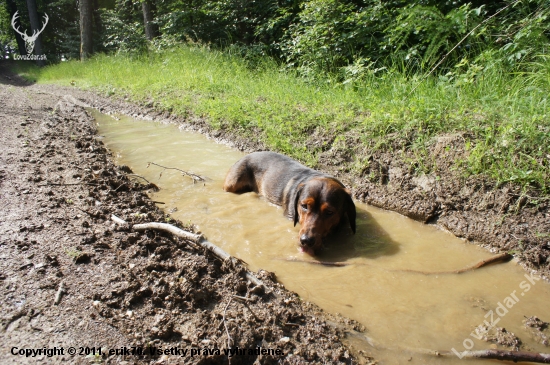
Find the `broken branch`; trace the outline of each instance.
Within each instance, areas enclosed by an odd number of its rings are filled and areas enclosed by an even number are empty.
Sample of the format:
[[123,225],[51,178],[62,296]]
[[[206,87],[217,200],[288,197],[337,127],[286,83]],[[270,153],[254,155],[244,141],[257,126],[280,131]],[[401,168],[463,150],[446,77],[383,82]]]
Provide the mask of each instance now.
[[[460,353],[461,358],[495,359],[502,361],[525,362],[530,362],[543,363],[550,364],[550,354],[539,353],[523,351],[511,351],[492,349],[488,349],[490,350],[468,351]],[[442,354],[446,356],[455,355],[449,352]]]
[[[459,274],[481,268],[489,265],[494,263],[503,262],[508,260],[512,258],[513,256],[507,253],[501,253],[479,262],[475,264],[462,269],[457,270],[445,271],[433,272],[414,270],[405,269],[399,270],[389,270],[396,272],[404,272],[417,273],[427,275],[450,274]],[[338,267],[343,267],[353,265],[362,265],[369,266],[365,263],[357,263],[335,262],[325,261],[309,260],[305,260],[294,258],[285,258],[284,261],[293,262],[301,262],[305,263],[325,266]]]
[[[233,265],[237,265],[237,260],[225,251],[214,244],[208,241],[201,236],[185,231],[170,224],[153,222],[151,223],[137,224],[132,226],[132,229],[139,231],[143,231],[149,229],[155,229],[165,231],[174,235],[188,240],[210,251],[216,256],[224,261],[230,261]],[[257,278],[247,269],[245,275],[249,281],[258,286],[265,288],[263,282]],[[127,225],[128,223],[122,219],[114,215],[111,215],[111,219],[116,223],[120,225]]]
[[231,347],[232,340],[230,335],[228,329],[226,322],[226,311],[228,307],[232,300],[231,296],[230,298],[224,309],[223,316],[223,322],[226,332],[228,338],[227,340],[227,344],[229,350],[232,346]]
[[146,178],[140,175],[136,174],[126,174],[126,176],[136,178],[140,178],[142,179],[149,184],[151,184]]
[[458,352],[452,351],[440,351],[431,349],[403,347],[385,347],[360,332],[347,328],[343,328],[342,325],[330,321],[326,321],[330,326],[341,329],[349,336],[366,343],[370,346],[376,349],[381,349],[397,351],[402,351],[416,354],[440,357],[450,357],[459,356],[460,359],[492,359],[504,361],[523,362],[550,363],[550,354],[524,351],[514,351],[494,349]]
[[418,273],[427,275],[446,274],[459,274],[481,268],[489,265],[495,263],[507,261],[513,257],[513,256],[507,253],[503,253],[496,255],[489,258],[481,261],[471,266],[462,269],[451,271],[431,272],[412,270],[393,270],[396,271],[409,272],[414,273]]
[[182,170],[178,168],[171,167],[167,167],[157,164],[153,162],[148,162],[147,167],[151,166],[149,165],[154,165],[160,167],[164,169],[175,170],[180,171],[184,176],[188,176],[192,178],[194,184],[197,181],[206,181],[208,178],[189,172]]
[[58,305],[59,304],[64,293],[65,292],[64,285],[63,281],[61,281],[59,285],[59,287],[54,299],[54,305]]
[[252,310],[248,304],[249,300],[249,298],[235,295],[231,295],[233,296],[231,297],[239,300],[243,302],[242,303],[251,313],[256,320],[262,322],[263,320],[258,317]]

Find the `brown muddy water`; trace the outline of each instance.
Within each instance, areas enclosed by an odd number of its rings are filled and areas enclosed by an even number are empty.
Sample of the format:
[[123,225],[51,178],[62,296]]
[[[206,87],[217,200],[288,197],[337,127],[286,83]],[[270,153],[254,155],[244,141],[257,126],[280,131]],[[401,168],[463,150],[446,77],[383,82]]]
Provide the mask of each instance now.
[[[115,154],[117,163],[130,166],[133,171],[159,186],[162,190],[150,195],[153,200],[166,203],[160,206],[178,220],[195,223],[209,240],[247,263],[253,271],[261,268],[275,273],[279,281],[303,299],[314,303],[330,313],[340,313],[361,323],[367,328],[366,335],[374,341],[375,349],[362,339],[351,340],[354,347],[363,349],[384,364],[420,363],[437,364],[492,363],[486,360],[461,360],[456,356],[440,359],[405,349],[427,349],[458,352],[496,348],[494,344],[476,338],[483,334],[474,330],[484,323],[503,327],[520,338],[528,350],[549,352],[549,348],[535,342],[523,327],[524,316],[535,316],[550,322],[550,284],[529,276],[513,261],[461,274],[443,274],[427,275],[402,271],[417,270],[434,272],[459,270],[493,255],[478,246],[470,244],[434,227],[419,223],[397,214],[356,203],[358,214],[356,236],[347,228],[333,237],[318,259],[326,261],[344,261],[352,265],[341,267],[329,267],[287,260],[313,260],[298,249],[298,228],[284,217],[281,208],[271,204],[254,193],[239,195],[224,192],[222,186],[227,170],[243,153],[212,141],[199,134],[179,130],[177,126],[120,117],[120,121],[94,111],[100,133],[107,147]],[[196,183],[174,170],[166,170],[152,165],[147,167],[148,162],[189,171],[212,179],[204,183]]]

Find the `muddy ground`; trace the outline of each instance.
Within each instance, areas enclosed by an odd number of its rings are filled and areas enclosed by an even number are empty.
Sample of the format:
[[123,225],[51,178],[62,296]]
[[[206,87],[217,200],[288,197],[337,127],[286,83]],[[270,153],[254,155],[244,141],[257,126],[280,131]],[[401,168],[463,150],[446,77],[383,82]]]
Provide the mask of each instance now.
[[[256,273],[266,287],[254,285],[245,279],[243,265],[233,265],[186,241],[157,231],[133,232],[129,226],[117,226],[111,219],[112,213],[132,224],[143,222],[164,222],[166,217],[147,196],[148,186],[129,181],[126,176],[127,168],[114,166],[111,157],[97,137],[93,120],[83,107],[84,103],[96,106],[110,102],[85,92],[60,87],[29,84],[3,69],[0,73],[0,286],[1,305],[0,358],[1,364],[40,363],[172,364],[179,363],[214,364],[294,364],[307,362],[326,363],[372,363],[367,354],[352,351],[341,342],[347,331],[364,330],[357,323],[340,317],[326,314],[314,305],[304,302],[275,281],[274,275],[267,272]],[[63,348],[63,354],[25,357],[23,349]],[[229,359],[222,351],[229,347],[246,351]],[[152,349],[169,351],[151,355]],[[76,356],[69,354],[70,347],[75,347]],[[193,226],[182,227],[193,232]]]
[[[200,132],[245,151],[266,149],[261,142],[210,129],[203,119],[196,118],[182,119],[155,108],[154,102],[137,105],[73,88],[48,85],[32,85],[0,68],[0,116],[2,123],[0,138],[0,271],[2,303],[0,308],[3,330],[0,363],[35,362],[8,353],[14,345],[23,348],[49,346],[102,347],[106,350],[134,346],[138,348],[226,349],[229,338],[233,347],[281,349],[284,355],[266,356],[234,356],[230,363],[298,363],[306,361],[351,363],[353,358],[363,364],[372,361],[367,355],[342,346],[345,331],[362,329],[354,322],[325,314],[276,283],[270,273],[258,273],[268,288],[264,292],[245,281],[241,267],[232,267],[182,240],[157,232],[136,233],[113,224],[109,215],[114,214],[130,222],[162,221],[166,218],[147,197],[147,186],[130,183],[125,177],[125,170],[114,166],[108,152],[96,138],[93,122],[82,106],[92,106],[103,112],[124,114],[139,118],[169,121]],[[438,169],[433,176],[417,176],[399,157],[381,154],[370,156],[369,168],[354,175],[349,168],[355,136],[347,136],[343,145],[334,145],[323,153],[316,168],[332,173],[352,187],[356,198],[379,207],[393,210],[415,219],[439,226],[495,252],[511,252],[528,268],[550,278],[550,201],[537,198],[536,192],[524,193],[513,185],[496,186],[480,177],[461,178],[449,168],[459,154],[464,153],[461,135],[440,136],[431,148]],[[108,363],[181,363],[177,355],[153,356],[103,355]],[[227,356],[201,355],[184,358],[188,363],[227,363]],[[42,357],[45,362],[62,361],[87,363],[90,358],[63,356],[54,359]],[[331,137],[320,132],[312,135],[312,144]],[[66,288],[59,305],[53,304],[60,285]],[[235,296],[248,298],[245,302]]]

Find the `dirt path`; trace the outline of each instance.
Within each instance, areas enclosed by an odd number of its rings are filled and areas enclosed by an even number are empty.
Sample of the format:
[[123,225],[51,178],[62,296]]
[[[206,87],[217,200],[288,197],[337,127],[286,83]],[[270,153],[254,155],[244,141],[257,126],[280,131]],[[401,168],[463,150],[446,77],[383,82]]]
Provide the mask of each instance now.
[[[104,363],[168,363],[224,364],[229,362],[222,349],[245,349],[246,354],[232,356],[230,364],[271,364],[278,360],[284,364],[309,362],[328,363],[352,363],[352,353],[341,343],[346,328],[360,329],[358,324],[339,317],[329,316],[273,281],[271,274],[264,272],[257,274],[267,286],[265,291],[246,281],[241,267],[233,267],[182,240],[157,232],[136,233],[112,223],[109,215],[114,214],[132,223],[165,220],[165,216],[145,195],[148,187],[128,180],[123,169],[113,165],[111,158],[96,136],[93,120],[83,108],[84,104],[107,105],[109,101],[84,92],[52,86],[29,85],[0,68],[0,283],[1,306],[0,363],[89,363],[94,360]],[[33,353],[34,357],[25,357],[24,350],[45,348],[59,351],[54,355]],[[370,357],[358,354],[360,363],[370,363]],[[85,357],[86,348],[102,355]],[[169,351],[150,355],[151,348]],[[143,351],[144,355],[132,354],[132,348]],[[74,347],[78,355],[69,354],[70,347]]]

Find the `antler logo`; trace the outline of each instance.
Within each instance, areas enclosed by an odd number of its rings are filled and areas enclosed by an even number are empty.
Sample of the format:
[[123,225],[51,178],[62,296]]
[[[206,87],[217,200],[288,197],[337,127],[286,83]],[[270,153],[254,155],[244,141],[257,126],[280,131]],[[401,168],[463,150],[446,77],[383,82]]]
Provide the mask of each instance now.
[[35,44],[37,38],[42,32],[45,28],[47,24],[49,19],[46,13],[44,16],[45,20],[42,27],[41,31],[34,30],[32,36],[28,36],[26,32],[20,32],[18,25],[16,28],[15,22],[18,17],[18,10],[13,16],[11,24],[13,28],[17,33],[21,35],[25,43],[26,50],[29,55],[33,52]]

